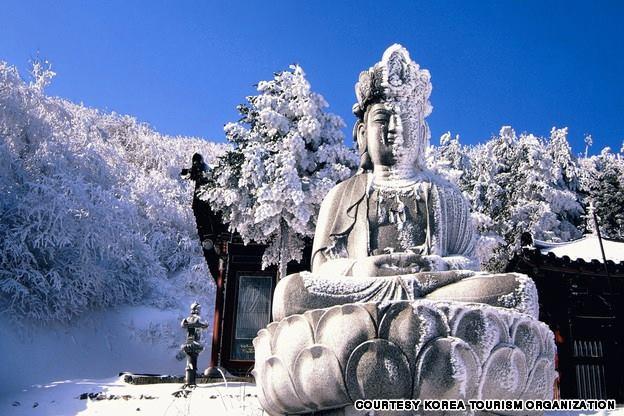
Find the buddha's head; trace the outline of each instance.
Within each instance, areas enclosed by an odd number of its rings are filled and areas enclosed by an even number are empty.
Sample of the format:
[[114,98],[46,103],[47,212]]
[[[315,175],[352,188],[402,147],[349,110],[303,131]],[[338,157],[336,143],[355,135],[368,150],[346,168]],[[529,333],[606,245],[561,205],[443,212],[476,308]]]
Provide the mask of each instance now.
[[360,167],[364,170],[373,170],[381,166],[389,167],[393,177],[403,178],[423,169],[425,165],[425,153],[430,137],[430,133],[425,118],[430,114],[432,109],[429,99],[432,88],[429,72],[411,60],[408,51],[396,43],[384,52],[382,60],[366,71],[361,72],[355,87],[358,102],[353,106],[353,110],[358,119],[354,127],[354,138],[357,142],[361,158]]

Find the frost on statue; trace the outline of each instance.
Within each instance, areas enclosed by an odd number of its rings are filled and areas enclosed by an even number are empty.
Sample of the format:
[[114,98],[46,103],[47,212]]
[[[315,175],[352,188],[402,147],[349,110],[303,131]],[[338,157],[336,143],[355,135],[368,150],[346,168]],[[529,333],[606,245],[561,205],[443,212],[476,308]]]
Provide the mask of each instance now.
[[360,172],[332,189],[322,203],[315,234],[311,272],[291,275],[280,281],[275,290],[272,323],[258,333],[255,343],[255,375],[262,405],[271,414],[331,412],[336,415],[351,411],[352,403],[359,398],[484,399],[545,399],[553,396],[555,346],[553,335],[537,318],[537,293],[532,279],[520,274],[491,274],[473,271],[477,264],[474,258],[474,235],[467,202],[453,185],[425,169],[424,154],[430,135],[425,119],[430,113],[431,75],[411,60],[407,51],[397,44],[387,49],[380,63],[362,73],[356,86],[357,101],[353,110],[358,119],[353,132],[361,155]]

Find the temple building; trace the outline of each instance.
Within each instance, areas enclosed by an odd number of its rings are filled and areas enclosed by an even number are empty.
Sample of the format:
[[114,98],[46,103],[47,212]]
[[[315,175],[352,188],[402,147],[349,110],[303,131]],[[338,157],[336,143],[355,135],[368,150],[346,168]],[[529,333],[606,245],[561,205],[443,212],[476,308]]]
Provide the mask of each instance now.
[[508,270],[527,274],[535,280],[539,295],[540,320],[548,324],[555,333],[558,355],[560,398],[616,399],[618,403],[624,402],[624,361],[622,357],[624,342],[624,243],[602,238],[603,255],[599,238],[594,235],[587,235],[577,240],[564,243],[549,243],[532,239],[526,233],[523,237],[524,246],[509,265]]

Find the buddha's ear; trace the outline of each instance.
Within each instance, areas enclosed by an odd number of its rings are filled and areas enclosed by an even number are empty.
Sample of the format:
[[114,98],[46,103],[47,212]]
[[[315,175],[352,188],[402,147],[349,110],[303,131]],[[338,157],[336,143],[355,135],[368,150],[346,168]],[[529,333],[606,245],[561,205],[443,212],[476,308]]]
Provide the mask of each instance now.
[[361,154],[367,151],[367,147],[366,130],[365,124],[359,119],[354,126],[353,131],[353,139],[357,144],[358,148],[358,152],[361,156]]
[[364,123],[360,120],[358,120],[355,125],[353,131],[353,138],[356,142],[358,147],[358,151],[360,158],[360,163],[358,173],[369,171],[373,169],[373,165],[367,150],[367,143],[366,128]]

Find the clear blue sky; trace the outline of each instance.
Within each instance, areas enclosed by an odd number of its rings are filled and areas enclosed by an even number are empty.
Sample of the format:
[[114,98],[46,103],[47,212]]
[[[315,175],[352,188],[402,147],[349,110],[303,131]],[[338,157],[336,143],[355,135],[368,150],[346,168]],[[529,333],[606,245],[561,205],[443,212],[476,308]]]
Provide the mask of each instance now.
[[580,153],[585,132],[594,136],[593,154],[606,145],[618,150],[624,138],[624,1],[402,1],[215,1],[52,1],[4,0],[0,8],[0,58],[18,66],[23,73],[36,53],[52,62],[58,74],[47,92],[94,107],[133,115],[164,133],[200,136],[214,140],[223,140],[222,125],[238,118],[234,107],[254,91],[253,84],[296,62],[304,67],[314,90],[324,95],[333,111],[352,124],[353,85],[360,71],[378,61],[385,47],[398,41],[409,49],[413,59],[432,72],[434,113],[429,118],[434,143],[447,130],[460,134],[464,143],[484,141],[502,125],[511,124],[518,132],[527,131],[546,136],[552,126],[568,126],[575,151]]

